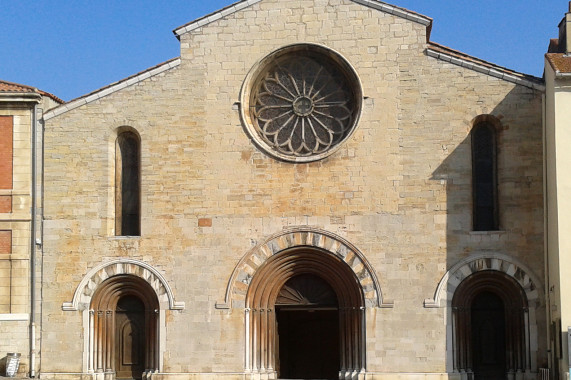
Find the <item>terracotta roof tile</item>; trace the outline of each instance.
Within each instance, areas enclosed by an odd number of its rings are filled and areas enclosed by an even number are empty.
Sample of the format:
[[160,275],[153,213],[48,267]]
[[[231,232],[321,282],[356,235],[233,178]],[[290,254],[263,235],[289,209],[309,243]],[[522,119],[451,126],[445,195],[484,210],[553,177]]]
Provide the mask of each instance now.
[[46,96],[50,98],[56,102],[62,104],[66,103],[65,102],[65,101],[54,95],[50,93],[40,90],[37,91],[43,96]]
[[37,92],[35,91],[37,90],[32,87],[19,84],[0,80],[0,92],[11,93],[32,93]]
[[546,57],[551,66],[556,73],[571,73],[571,56],[566,55],[562,53],[546,53]]
[[60,104],[64,103],[64,101],[52,94],[38,89],[30,86],[15,83],[6,81],[0,80],[0,93],[4,93],[8,94],[11,93],[36,93],[45,96],[49,97]]

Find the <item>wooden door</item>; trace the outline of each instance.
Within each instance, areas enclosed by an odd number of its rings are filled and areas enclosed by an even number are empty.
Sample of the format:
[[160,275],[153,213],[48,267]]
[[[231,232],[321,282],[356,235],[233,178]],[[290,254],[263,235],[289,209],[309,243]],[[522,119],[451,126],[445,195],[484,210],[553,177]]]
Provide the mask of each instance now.
[[115,325],[115,367],[117,379],[141,379],[145,365],[144,361],[145,347],[145,315],[143,303],[137,298],[132,296],[128,296],[120,299],[117,306]]

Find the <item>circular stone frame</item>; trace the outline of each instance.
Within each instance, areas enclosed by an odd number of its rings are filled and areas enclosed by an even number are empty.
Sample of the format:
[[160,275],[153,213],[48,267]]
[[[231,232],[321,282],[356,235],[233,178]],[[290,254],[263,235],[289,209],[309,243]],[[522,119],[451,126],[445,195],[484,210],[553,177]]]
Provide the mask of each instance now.
[[[323,159],[336,152],[355,131],[361,114],[363,95],[361,83],[356,72],[346,59],[339,54],[324,46],[313,44],[293,44],[281,48],[271,53],[255,64],[246,77],[240,95],[240,109],[243,126],[254,143],[268,155],[283,161],[298,163],[311,162]],[[270,121],[261,117],[264,110],[278,115]],[[307,75],[304,70],[310,71],[318,67],[317,73],[311,72]],[[261,103],[264,97],[270,104]],[[270,86],[276,89],[277,94],[271,91]],[[297,150],[292,148],[293,144],[298,144]],[[290,72],[299,69],[295,74]],[[295,133],[297,140],[293,141]],[[268,110],[272,108],[281,110]],[[272,136],[273,141],[267,136]]]

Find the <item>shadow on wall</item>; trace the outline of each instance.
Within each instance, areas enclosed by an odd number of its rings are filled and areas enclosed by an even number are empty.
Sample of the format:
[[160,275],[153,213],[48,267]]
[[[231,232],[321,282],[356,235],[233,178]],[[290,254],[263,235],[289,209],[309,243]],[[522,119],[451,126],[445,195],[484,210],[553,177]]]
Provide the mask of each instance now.
[[[439,210],[435,205],[435,212],[446,216],[446,270],[449,276],[440,307],[447,307],[447,345],[447,371],[475,373],[475,379],[505,378],[505,374],[517,371],[528,373],[537,371],[538,364],[546,362],[545,304],[542,291],[534,292],[543,288],[543,210],[541,97],[537,92],[522,86],[517,86],[487,115],[474,115],[471,123],[466,126],[466,136],[446,157],[432,174],[431,180],[439,182],[441,191],[446,191],[446,210]],[[473,147],[471,130],[479,123],[492,124],[495,131],[495,201],[497,224],[489,230],[474,231],[474,193],[481,191],[473,177],[473,151],[480,148]],[[521,309],[513,312],[507,298],[513,288],[521,292]],[[519,327],[513,327],[512,323],[497,323],[497,314],[503,314],[508,322],[514,320]],[[458,293],[472,297],[469,301],[454,299]],[[530,285],[529,278],[535,279]]]

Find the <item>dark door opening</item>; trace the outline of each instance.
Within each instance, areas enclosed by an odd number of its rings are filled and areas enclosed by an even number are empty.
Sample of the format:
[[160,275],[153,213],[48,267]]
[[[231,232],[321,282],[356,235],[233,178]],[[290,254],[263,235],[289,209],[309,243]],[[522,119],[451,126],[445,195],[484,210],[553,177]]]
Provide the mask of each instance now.
[[505,336],[506,334],[504,304],[500,297],[491,292],[482,292],[473,299],[471,315],[472,323],[473,361],[473,368],[476,380],[502,380],[506,378],[506,353]]
[[131,296],[127,296],[121,298],[118,302],[116,310],[115,321],[115,366],[117,379],[141,379],[144,368],[145,338],[145,316],[144,305],[137,297]]
[[328,310],[278,307],[276,311],[277,315],[279,350],[279,377],[283,379],[338,379],[340,367],[339,324],[338,310]]
[[276,301],[277,343],[277,354],[276,369],[281,379],[338,379],[340,368],[340,340],[338,303],[336,293],[326,281],[316,275],[308,274],[303,274],[292,278],[286,282],[280,291]]

